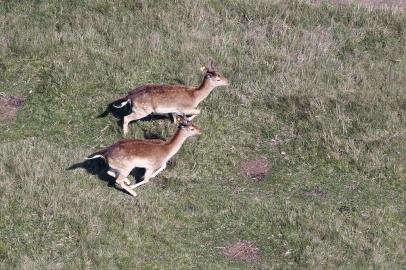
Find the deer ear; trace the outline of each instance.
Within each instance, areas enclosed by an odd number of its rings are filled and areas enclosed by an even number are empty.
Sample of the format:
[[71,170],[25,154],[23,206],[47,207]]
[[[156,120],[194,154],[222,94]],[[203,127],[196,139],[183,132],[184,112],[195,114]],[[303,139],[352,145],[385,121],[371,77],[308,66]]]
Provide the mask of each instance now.
[[182,121],[183,122],[179,123],[178,128],[181,128],[182,129],[187,127],[191,125],[191,123],[190,122]]
[[214,71],[213,67],[214,61],[210,58],[207,65],[206,66],[207,70],[210,71]]
[[177,122],[179,123],[179,127],[182,128],[186,127],[186,126],[190,125],[190,122],[186,115],[183,112],[181,115],[177,115]]
[[214,71],[213,66],[213,60],[211,59],[209,59],[208,63],[204,66],[203,66],[199,69],[203,72],[210,72]]

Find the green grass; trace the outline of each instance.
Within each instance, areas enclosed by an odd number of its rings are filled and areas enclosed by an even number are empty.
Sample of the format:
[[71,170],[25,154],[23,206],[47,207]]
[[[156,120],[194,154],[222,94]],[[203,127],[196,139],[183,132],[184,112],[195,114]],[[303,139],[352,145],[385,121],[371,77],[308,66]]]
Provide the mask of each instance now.
[[[75,269],[82,268],[121,269],[209,269],[364,268],[399,269],[406,265],[406,183],[406,15],[401,13],[344,6],[313,5],[290,1],[224,1],[16,1],[1,1],[0,6],[0,84],[0,91],[10,95],[27,96],[26,106],[19,112],[15,123],[0,123],[0,269]],[[137,190],[138,197],[134,199],[83,170],[66,170],[89,154],[122,138],[122,130],[113,116],[97,118],[109,103],[138,85],[152,82],[198,84],[202,75],[199,69],[210,57],[216,60],[218,69],[231,81],[230,87],[216,89],[201,106],[203,112],[194,121],[205,130],[199,140],[188,140],[175,158],[174,164],[150,183]],[[220,248],[239,240],[255,241],[261,251],[261,259],[253,263],[236,262],[222,256]],[[265,181],[256,183],[241,177],[239,167],[241,160],[266,156],[272,162],[272,171]],[[141,138],[150,132],[168,138],[175,129],[169,120],[135,122],[130,125],[130,136]],[[165,189],[159,185],[160,180],[169,182]]]

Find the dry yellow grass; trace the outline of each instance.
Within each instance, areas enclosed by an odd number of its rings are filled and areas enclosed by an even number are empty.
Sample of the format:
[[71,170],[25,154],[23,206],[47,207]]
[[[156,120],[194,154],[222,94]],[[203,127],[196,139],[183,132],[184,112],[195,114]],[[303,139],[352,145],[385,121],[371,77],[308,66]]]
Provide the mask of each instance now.
[[371,9],[380,9],[393,11],[400,12],[405,12],[406,10],[406,1],[404,0],[309,0],[310,3],[317,4],[326,3],[334,5],[354,5]]

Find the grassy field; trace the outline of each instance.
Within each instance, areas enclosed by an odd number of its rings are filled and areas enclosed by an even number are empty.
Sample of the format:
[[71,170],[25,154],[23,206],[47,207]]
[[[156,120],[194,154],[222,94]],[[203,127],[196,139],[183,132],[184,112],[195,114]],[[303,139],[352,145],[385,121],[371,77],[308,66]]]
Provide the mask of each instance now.
[[[398,10],[380,10],[348,5],[339,6],[290,1],[142,1],[0,1],[0,90],[4,95],[26,97],[25,104],[14,122],[0,122],[0,269],[271,269],[309,268],[314,269],[400,269],[406,264],[406,15]],[[67,170],[70,166],[82,161],[85,156],[122,138],[121,127],[113,115],[97,118],[111,102],[136,86],[146,83],[173,83],[198,84],[203,76],[199,68],[213,57],[218,69],[232,82],[228,88],[217,88],[201,106],[202,112],[194,121],[205,130],[199,139],[188,140],[174,159],[171,166],[148,184],[139,188],[137,199],[119,191],[98,177],[103,171],[103,165],[98,163],[90,173],[83,169]],[[129,137],[170,136],[176,129],[169,119],[131,123]],[[260,258],[247,263],[223,256],[223,248],[242,240],[252,241],[260,251]],[[272,169],[264,181],[254,181],[243,176],[240,171],[241,162],[261,157],[269,159]]]

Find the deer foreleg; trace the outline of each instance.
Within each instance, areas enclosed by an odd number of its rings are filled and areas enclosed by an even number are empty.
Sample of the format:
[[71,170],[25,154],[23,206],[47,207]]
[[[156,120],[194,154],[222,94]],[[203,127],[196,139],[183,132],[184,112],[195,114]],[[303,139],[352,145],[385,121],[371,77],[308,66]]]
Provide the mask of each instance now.
[[116,178],[116,182],[120,187],[121,188],[125,190],[131,195],[135,197],[137,196],[137,193],[133,191],[130,187],[125,184],[128,180],[129,181],[127,178],[120,175],[119,175],[117,179]]
[[142,185],[148,183],[152,175],[153,171],[154,170],[148,169],[147,169],[144,176],[144,180],[140,182],[133,185],[129,186],[129,188],[133,189]]

